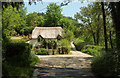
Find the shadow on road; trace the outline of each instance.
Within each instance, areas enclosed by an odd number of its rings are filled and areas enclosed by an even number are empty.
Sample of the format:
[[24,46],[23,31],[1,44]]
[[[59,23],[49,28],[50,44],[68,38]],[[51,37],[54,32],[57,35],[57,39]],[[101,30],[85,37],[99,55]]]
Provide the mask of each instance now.
[[88,68],[75,69],[71,68],[62,68],[48,67],[34,67],[34,71],[35,70],[33,73],[31,78],[95,78],[91,72],[92,71]]

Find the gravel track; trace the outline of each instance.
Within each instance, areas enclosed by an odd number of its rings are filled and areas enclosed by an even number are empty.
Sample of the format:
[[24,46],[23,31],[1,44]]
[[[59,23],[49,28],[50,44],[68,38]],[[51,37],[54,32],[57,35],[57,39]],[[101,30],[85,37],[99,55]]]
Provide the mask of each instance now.
[[93,57],[93,56],[86,54],[83,53],[79,51],[71,51],[72,53],[72,55],[46,55],[48,56],[42,55],[43,56],[38,55],[38,56],[40,60],[40,64],[36,65],[34,68],[34,69],[33,73],[31,77],[34,78],[95,78],[95,77],[91,70],[91,60]]

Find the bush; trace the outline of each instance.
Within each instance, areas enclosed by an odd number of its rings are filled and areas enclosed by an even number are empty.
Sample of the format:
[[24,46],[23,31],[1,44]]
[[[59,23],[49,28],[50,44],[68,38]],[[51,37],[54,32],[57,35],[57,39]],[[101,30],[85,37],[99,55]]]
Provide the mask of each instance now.
[[42,48],[38,49],[35,49],[35,54],[40,55],[49,55],[48,49]]
[[40,63],[38,62],[40,62],[38,57],[34,55],[36,54],[32,51],[31,52],[29,61],[31,62],[30,65],[30,66],[34,66],[35,65]]
[[39,63],[39,58],[32,53],[31,52],[29,44],[27,44],[23,41],[19,41],[21,40],[17,41],[16,40],[14,41],[10,41],[6,46],[5,51],[4,49],[5,53],[5,58],[6,56],[5,61],[4,59],[2,63],[3,67],[3,71],[2,69],[3,73],[3,76],[9,76],[9,78],[10,78],[11,75],[11,78],[14,76],[20,77],[21,76],[27,76],[29,77],[32,72],[33,68],[31,67],[34,66],[34,65]]
[[[6,50],[5,57],[7,61],[16,62],[17,64],[19,60],[19,64],[22,66],[25,66],[26,64],[26,66],[30,64],[29,60],[28,62],[30,55],[30,48],[29,44],[28,44],[23,41],[18,40],[20,41],[18,41],[14,40],[16,41],[11,41],[6,45],[6,49],[4,50]],[[14,59],[13,60],[13,58],[14,58]],[[16,58],[16,59],[15,60],[15,58]]]
[[100,54],[102,51],[103,47],[101,46],[89,45],[85,45],[81,51],[88,54],[93,55],[95,56]]
[[[113,54],[112,53],[109,53],[101,55],[94,57],[94,59],[92,61],[91,67],[92,65],[92,72],[93,70],[96,74],[98,76],[102,78],[106,77],[107,78],[111,77],[111,76],[115,76],[115,69],[117,64],[115,63],[117,63],[115,58]],[[116,77],[112,77],[114,78]]]
[[74,44],[76,48],[76,50],[81,51],[82,48],[86,45],[85,41],[78,38],[78,40],[77,38],[74,42]]
[[59,46],[63,46],[61,47],[64,48],[66,53],[68,54],[70,51],[70,42],[66,39],[61,39],[63,40],[59,41]]
[[24,53],[22,52],[26,50],[26,52],[30,52],[29,49],[30,51],[29,46],[30,45],[24,42],[26,41],[18,40],[11,40],[6,46],[6,50],[8,54],[8,58],[10,55],[10,57],[16,55],[17,54],[18,55],[20,53]]

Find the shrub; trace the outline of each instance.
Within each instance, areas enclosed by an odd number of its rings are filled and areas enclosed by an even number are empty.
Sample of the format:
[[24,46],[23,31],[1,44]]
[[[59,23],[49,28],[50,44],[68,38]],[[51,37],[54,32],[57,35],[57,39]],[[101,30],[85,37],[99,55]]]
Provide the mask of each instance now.
[[35,49],[35,54],[40,55],[49,55],[48,49],[42,48],[38,49]]
[[100,46],[90,45],[85,45],[81,51],[88,54],[92,55],[96,56],[94,55],[99,55],[100,53],[101,51],[102,53],[102,48],[104,47]]
[[38,57],[34,55],[36,54],[32,51],[31,52],[29,61],[31,62],[30,65],[30,66],[34,66],[35,65],[40,63],[38,62],[40,62]]
[[34,66],[34,65],[39,63],[39,58],[32,53],[31,52],[29,44],[27,44],[23,41],[19,41],[21,40],[17,41],[10,41],[6,46],[5,51],[5,55],[6,59],[2,62],[3,68],[3,76],[11,76],[11,78],[14,76],[20,77],[21,76],[27,76],[29,77],[32,72],[33,68],[31,67]]
[[61,39],[63,40],[59,41],[59,46],[61,46],[66,50],[64,51],[68,54],[70,51],[70,42],[66,39]]
[[[96,75],[100,77],[101,75],[102,77],[101,78],[107,77],[106,78],[112,77],[110,76],[115,76],[115,69],[117,64],[115,63],[117,63],[115,58],[113,54],[112,53],[109,53],[105,54],[99,55],[95,57],[94,58],[92,61],[92,65],[91,63],[92,68],[92,72],[93,70],[96,74]],[[113,77],[113,78],[114,78],[115,77]]]
[[[29,44],[28,44],[23,41],[18,40],[20,41],[18,41],[17,40],[9,42],[6,46],[6,53],[5,54],[6,60],[14,62],[16,61],[17,63],[19,60],[19,64],[23,65],[21,66],[29,65],[29,62],[28,62],[30,55],[30,48]],[[12,59],[15,58],[17,59]],[[26,64],[23,64],[24,63]]]
[[37,54],[42,51],[39,50],[41,49],[33,49],[34,53]]
[[85,41],[78,38],[78,39],[75,40],[74,43],[75,46],[78,51],[82,51],[80,50],[86,45]]

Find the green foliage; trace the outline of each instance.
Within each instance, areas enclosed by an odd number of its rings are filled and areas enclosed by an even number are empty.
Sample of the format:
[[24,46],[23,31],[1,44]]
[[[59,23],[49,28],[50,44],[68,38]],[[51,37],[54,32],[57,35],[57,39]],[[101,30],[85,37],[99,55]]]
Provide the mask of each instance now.
[[[93,70],[97,75],[98,76],[104,78],[102,77],[107,78],[108,78],[113,76],[115,76],[116,70],[115,72],[117,64],[116,59],[114,56],[113,52],[110,52],[106,54],[99,55],[95,57],[94,58],[92,61],[92,66],[91,64],[92,68],[92,72]],[[114,78],[116,77],[112,77]]]
[[84,53],[90,54],[91,55],[96,56],[100,54],[101,54],[101,52],[103,48],[102,46],[89,45],[85,45],[82,49],[81,51]]
[[28,35],[31,33],[34,28],[34,26],[29,26],[31,27],[25,27],[19,31],[21,32],[21,33],[27,36]]
[[69,41],[70,42],[72,42],[74,38],[74,35],[72,31],[68,30],[64,30],[65,32],[63,35],[63,37]]
[[22,76],[27,77],[29,77],[31,75],[33,68],[28,66],[29,67],[22,67],[14,65],[10,64],[12,63],[7,62],[3,62],[2,65],[3,70],[2,73],[3,78],[7,76],[7,77],[12,78],[14,77],[12,76],[17,76],[18,78]]
[[56,49],[57,47],[57,40],[55,39],[45,39],[42,41],[45,48],[49,48],[54,49],[52,48]]
[[43,26],[44,24],[44,20],[43,16],[37,16],[39,15],[35,12],[34,12],[32,13],[31,13],[27,15],[26,16],[26,27],[25,27],[20,31],[24,34],[27,35],[31,33],[32,33],[32,31],[34,28],[34,22],[35,20],[37,24],[35,25],[38,26]]
[[37,21],[36,20],[37,24],[38,27],[43,27],[45,23],[45,18],[42,16],[38,16]]
[[47,6],[47,11],[45,16],[46,22],[46,26],[53,26],[51,27],[56,26],[57,26],[59,21],[62,17],[61,11],[62,11],[61,7],[59,6],[55,3],[52,3]]
[[70,51],[70,42],[66,39],[62,39],[62,40],[58,42],[58,45],[64,48],[65,48],[65,52],[69,53]]
[[[6,54],[7,52],[6,57],[11,57],[17,55],[21,55],[24,51],[25,53],[30,52],[29,45],[30,44],[27,44],[23,41],[18,40],[14,40],[10,42],[6,47]],[[13,50],[13,48],[14,48],[14,49]],[[29,56],[29,53],[28,54]]]
[[[33,66],[39,63],[39,59],[36,55],[35,57],[35,54],[31,53],[29,58],[28,61],[23,61],[22,63],[17,60],[19,57],[13,57],[9,59],[11,60],[7,61],[3,61],[2,63],[3,71],[2,73],[4,78],[4,76],[8,76],[10,78],[14,77],[12,76],[17,76],[18,78],[22,76],[26,77],[30,77],[30,75],[31,75],[33,70]],[[30,62],[29,65],[26,65],[26,63],[27,63]],[[23,64],[23,66],[20,65]]]
[[35,54],[40,55],[49,55],[49,53],[48,49],[42,48],[38,49],[35,49],[34,53],[35,51]]
[[5,58],[5,60],[3,60],[3,76],[16,76],[20,77],[21,76],[25,76],[29,77],[32,72],[33,68],[31,67],[34,66],[34,65],[39,63],[39,58],[32,53],[31,52],[29,44],[27,44],[23,41],[18,40],[17,42],[17,40],[13,41],[15,40],[11,41],[8,43],[7,44],[5,49],[4,47],[5,54],[4,52]]
[[27,15],[27,21],[26,19],[27,23],[27,26],[30,27],[32,27],[30,26],[34,27],[34,21],[36,20],[37,21],[38,16],[36,12],[34,12]]
[[32,56],[34,60],[34,57],[29,54],[31,54],[30,49],[30,48],[29,44],[28,44],[23,41],[16,41],[18,40],[14,41],[15,40],[12,41],[6,45],[6,49],[4,50],[6,50],[5,57],[7,61],[10,61],[14,63],[14,61],[17,66],[19,64],[21,66],[29,66],[31,62]]
[[73,31],[73,33],[75,36],[78,35],[80,28],[79,27],[81,26],[80,23],[79,23],[73,19],[70,19],[70,17],[62,17],[64,18],[60,19],[59,24],[62,28],[64,28],[65,31],[70,30],[72,33]]
[[[74,15],[77,20],[79,19],[79,21],[80,19],[83,25],[80,29],[81,29],[80,32],[80,34],[81,32],[80,37],[84,35],[85,37],[85,38],[84,41],[85,39],[94,41],[94,45],[95,44],[99,45],[101,43],[102,46],[103,44],[103,43],[99,41],[101,40],[102,42],[104,37],[103,32],[103,26],[102,28],[103,23],[101,15],[102,15],[102,12],[100,3],[90,3],[92,4],[88,4],[87,6],[79,8],[82,10],[78,13],[78,12]],[[97,12],[94,10],[99,10]]]
[[6,46],[10,41],[10,39],[3,31],[2,36],[2,53],[3,59],[5,56],[6,50]]
[[[22,67],[19,65],[20,63],[18,63],[18,61],[16,61],[16,62],[14,61],[14,62],[11,62],[11,61],[5,61],[2,63],[2,66],[3,66],[3,71],[2,74],[3,74],[3,78],[4,76],[9,76],[9,78],[12,78],[13,76],[17,76],[18,78],[22,76],[24,76],[24,77],[30,77],[31,74],[32,74],[33,69],[32,66],[34,66],[34,65],[39,63],[39,58],[36,56],[35,55],[31,55],[31,58],[28,59],[31,61],[30,66],[28,65],[28,66],[24,66]],[[11,60],[14,60],[17,59],[17,57],[16,58],[11,58]],[[26,62],[22,63],[24,65],[24,63],[26,63]],[[17,63],[17,64],[16,63]],[[12,77],[11,77],[12,76]]]
[[12,8],[12,6],[8,6],[7,8],[4,8],[2,19],[3,25],[3,32],[7,35],[13,35],[11,36],[15,35],[19,34],[17,33],[21,34],[20,30],[24,27],[26,26],[26,20],[25,22],[26,16],[25,17],[26,11],[27,10],[22,8],[25,6],[20,6],[18,10],[16,9],[18,8]]
[[31,62],[30,65],[30,66],[34,66],[35,65],[40,63],[38,62],[40,62],[38,57],[34,55],[36,54],[35,53],[31,51],[29,61]]
[[71,20],[66,17],[63,18],[59,20],[61,21],[59,23],[62,27],[67,29],[72,30],[72,26],[73,28],[72,24],[73,25]]
[[81,51],[81,50],[86,44],[84,40],[77,38],[74,42],[74,44],[77,50]]

